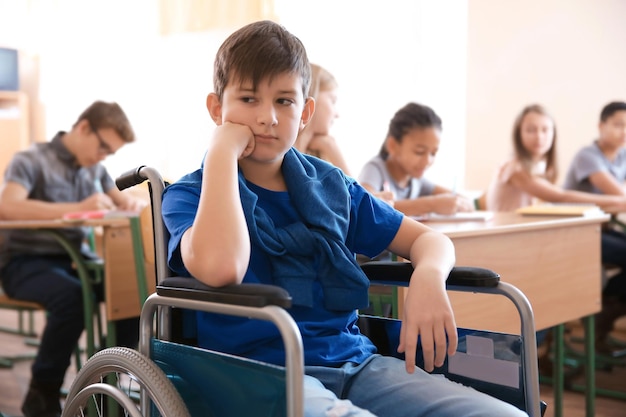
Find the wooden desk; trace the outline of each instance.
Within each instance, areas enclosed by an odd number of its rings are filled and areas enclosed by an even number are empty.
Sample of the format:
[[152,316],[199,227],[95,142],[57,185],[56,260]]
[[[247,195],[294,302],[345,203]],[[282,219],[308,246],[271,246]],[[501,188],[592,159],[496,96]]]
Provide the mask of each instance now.
[[[494,219],[484,222],[436,222],[426,223],[432,228],[443,232],[452,239],[456,249],[457,265],[482,267],[492,269],[501,275],[501,279],[519,288],[528,298],[533,308],[536,330],[556,327],[554,382],[554,416],[562,416],[563,376],[563,323],[585,317],[586,334],[593,335],[593,315],[601,310],[601,224],[609,220],[610,215],[599,215],[592,217],[564,217],[524,216],[513,213],[495,213]],[[458,326],[519,334],[520,325],[519,314],[508,299],[488,295],[451,292],[450,297]],[[593,341],[591,337],[586,341],[586,416],[595,415],[595,367]]]
[[[141,308],[139,296],[135,262],[130,225],[130,220],[126,218],[110,218],[108,219],[93,219],[81,221],[47,220],[0,221],[0,229],[29,229],[46,230],[52,233],[56,230],[63,228],[87,226],[91,227],[102,228],[102,253],[105,265],[104,270],[105,306],[107,321],[112,321],[139,316]],[[148,276],[149,292],[154,290],[153,274]],[[57,240],[64,240],[59,234],[55,234]],[[141,258],[139,262],[145,262]]]
[[[432,222],[426,224],[436,230],[441,231],[451,238],[456,248],[457,265],[485,267],[495,271],[501,275],[502,280],[518,287],[528,298],[533,308],[536,330],[544,329],[599,312],[601,308],[601,262],[600,239],[601,224],[609,220],[609,215],[600,215],[593,217],[564,217],[524,216],[512,213],[495,213],[494,219],[483,222]],[[481,294],[450,293],[458,327],[479,328],[518,334],[520,326],[518,313],[508,300]],[[485,306],[477,310],[476,305]]]

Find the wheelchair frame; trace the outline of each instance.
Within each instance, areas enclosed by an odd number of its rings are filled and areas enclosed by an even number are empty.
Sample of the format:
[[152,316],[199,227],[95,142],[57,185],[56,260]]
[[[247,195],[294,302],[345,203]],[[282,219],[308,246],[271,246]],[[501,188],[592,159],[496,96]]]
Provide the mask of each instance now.
[[[155,169],[145,166],[141,166],[120,176],[116,181],[120,191],[148,180],[151,194],[154,233],[155,239],[154,243],[157,284],[156,292],[147,299],[141,311],[139,353],[126,348],[125,354],[137,357],[140,362],[149,362],[155,315],[157,316],[157,337],[164,340],[171,340],[169,309],[173,307],[229,314],[271,321],[278,327],[286,347],[286,380],[287,416],[302,417],[304,400],[303,381],[304,368],[301,338],[296,323],[284,309],[291,306],[291,298],[284,289],[269,285],[243,284],[217,288],[212,288],[190,278],[171,277],[166,258],[166,241],[167,233],[161,217],[161,199],[153,196],[161,196],[165,186],[163,179]],[[488,269],[473,267],[454,267],[447,281],[447,290],[504,295],[511,300],[520,314],[522,346],[522,382],[524,386],[526,412],[532,417],[538,417],[542,415],[539,387],[536,336],[532,309],[526,296],[515,287],[500,280],[499,275]],[[88,360],[74,382],[68,394],[63,417],[70,417],[83,406],[86,397],[98,393],[117,398],[124,393],[117,388],[102,384],[107,360],[120,352],[110,352],[111,348],[100,352],[94,356],[98,366],[91,366],[92,359]],[[407,286],[412,272],[412,266],[408,263],[371,262],[361,266],[373,284]],[[160,388],[167,391],[167,395],[155,392],[140,381],[141,414],[129,409],[132,417],[142,417],[151,415],[147,400],[158,401],[160,397],[172,397],[182,416],[188,415],[180,411],[180,397],[163,372],[153,363],[145,366],[150,369]],[[114,358],[115,368],[119,370],[119,361]],[[90,374],[85,378],[81,373]]]

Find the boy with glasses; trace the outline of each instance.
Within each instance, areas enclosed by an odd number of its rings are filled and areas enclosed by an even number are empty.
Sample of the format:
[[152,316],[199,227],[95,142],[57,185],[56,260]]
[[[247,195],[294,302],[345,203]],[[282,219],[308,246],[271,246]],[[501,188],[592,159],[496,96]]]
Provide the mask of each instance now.
[[[127,116],[118,104],[96,101],[81,114],[69,132],[58,132],[50,142],[34,144],[30,149],[15,154],[4,175],[4,182],[0,190],[0,220],[58,219],[68,212],[108,209],[138,210],[146,203],[118,190],[101,162],[126,144],[134,141],[135,136]],[[61,387],[74,349],[84,328],[81,283],[66,251],[53,239],[45,234],[19,230],[5,231],[0,247],[0,277],[4,291],[12,298],[35,302],[44,306],[47,312],[47,319],[36,358],[32,366],[32,380],[22,408],[25,417],[58,417],[62,413],[59,401]],[[134,347],[138,339],[138,320],[134,318],[118,322],[117,332],[119,344]],[[86,237],[83,228],[68,228],[59,230],[85,257],[92,258],[96,256],[85,243]]]

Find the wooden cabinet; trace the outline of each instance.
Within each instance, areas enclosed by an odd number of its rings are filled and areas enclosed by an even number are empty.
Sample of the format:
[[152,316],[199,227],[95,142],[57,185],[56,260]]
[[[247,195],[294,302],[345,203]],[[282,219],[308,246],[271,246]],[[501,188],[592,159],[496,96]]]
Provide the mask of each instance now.
[[5,170],[13,155],[18,151],[27,148],[30,144],[28,96],[24,92],[14,91],[0,91],[0,174],[2,178]]

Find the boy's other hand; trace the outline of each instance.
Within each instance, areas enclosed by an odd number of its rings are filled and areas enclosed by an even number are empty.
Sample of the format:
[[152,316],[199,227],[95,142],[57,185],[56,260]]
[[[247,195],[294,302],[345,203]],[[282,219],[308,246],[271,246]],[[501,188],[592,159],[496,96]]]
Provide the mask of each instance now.
[[424,368],[428,373],[443,365],[446,355],[453,355],[456,351],[458,342],[454,315],[444,286],[440,286],[437,279],[429,279],[430,277],[421,276],[413,278],[409,287],[405,303],[404,316],[402,323],[398,352],[404,352],[406,369],[408,373],[413,373],[415,368],[418,339],[420,339],[424,361]]

